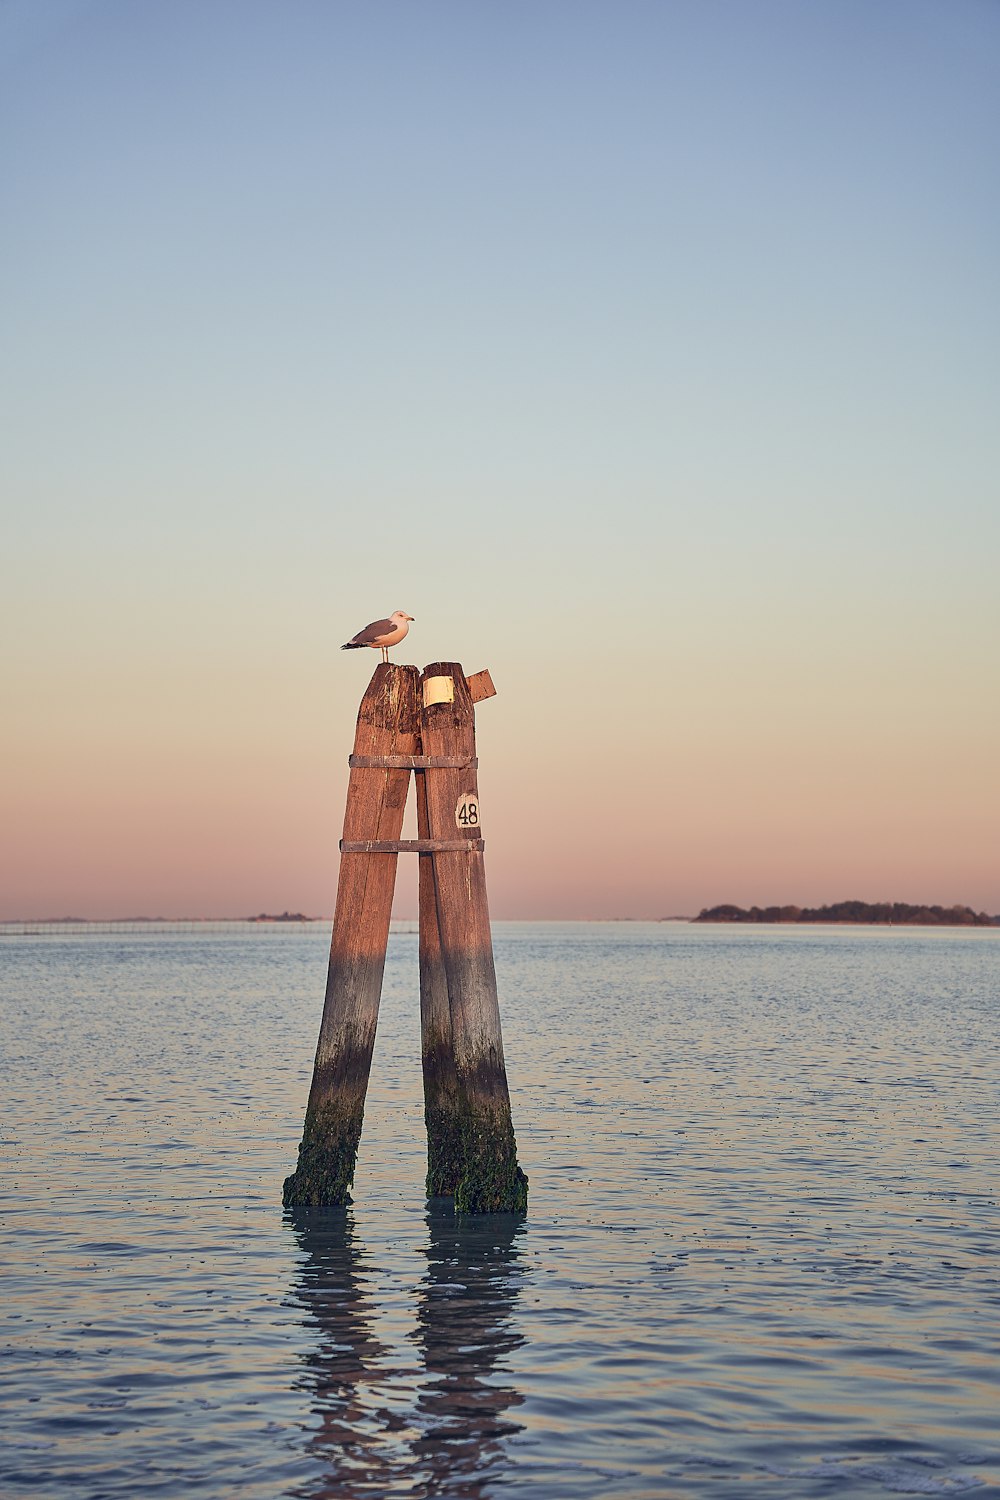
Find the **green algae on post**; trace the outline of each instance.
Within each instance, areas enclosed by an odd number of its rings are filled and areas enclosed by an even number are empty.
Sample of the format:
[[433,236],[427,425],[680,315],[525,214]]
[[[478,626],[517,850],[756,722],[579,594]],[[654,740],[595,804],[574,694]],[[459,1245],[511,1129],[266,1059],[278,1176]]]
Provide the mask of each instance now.
[[352,1201],[350,1193],[363,1120],[363,1109],[359,1107],[345,1110],[333,1100],[327,1099],[307,1109],[296,1171],[285,1179],[283,1187],[283,1204],[286,1208],[303,1207],[333,1207],[349,1205]]
[[462,1117],[462,1139],[463,1171],[454,1194],[456,1214],[511,1213],[526,1214],[528,1179],[518,1164],[515,1138],[508,1105],[506,1110],[479,1110],[467,1107]]

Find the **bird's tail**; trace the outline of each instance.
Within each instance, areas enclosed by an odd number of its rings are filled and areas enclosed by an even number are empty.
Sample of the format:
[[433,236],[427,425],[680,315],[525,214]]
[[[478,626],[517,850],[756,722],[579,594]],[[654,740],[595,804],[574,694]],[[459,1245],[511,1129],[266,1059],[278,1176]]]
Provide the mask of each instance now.
[[353,641],[343,644],[340,649],[344,650],[353,649],[361,649],[360,643],[354,642]]

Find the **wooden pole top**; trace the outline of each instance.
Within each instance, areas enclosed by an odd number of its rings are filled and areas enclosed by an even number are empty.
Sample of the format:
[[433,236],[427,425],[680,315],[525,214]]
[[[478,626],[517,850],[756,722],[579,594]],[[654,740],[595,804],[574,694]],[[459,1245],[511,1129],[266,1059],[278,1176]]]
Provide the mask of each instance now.
[[379,664],[365,694],[366,716],[373,714],[373,705],[392,691],[390,684],[395,680],[394,674],[416,673],[421,679],[424,688],[423,705],[429,707],[440,702],[453,702],[458,682],[464,685],[463,699],[466,695],[473,704],[497,695],[489,669],[483,669],[467,676],[460,663],[442,662],[430,664],[420,673],[416,667],[389,662]]

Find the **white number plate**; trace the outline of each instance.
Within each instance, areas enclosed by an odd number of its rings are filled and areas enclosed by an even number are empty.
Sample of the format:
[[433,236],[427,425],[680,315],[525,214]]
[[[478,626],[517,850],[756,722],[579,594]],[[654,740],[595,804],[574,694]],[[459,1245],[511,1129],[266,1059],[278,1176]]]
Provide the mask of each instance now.
[[478,795],[474,793],[464,793],[459,800],[456,809],[456,823],[459,828],[467,830],[479,827],[479,812]]

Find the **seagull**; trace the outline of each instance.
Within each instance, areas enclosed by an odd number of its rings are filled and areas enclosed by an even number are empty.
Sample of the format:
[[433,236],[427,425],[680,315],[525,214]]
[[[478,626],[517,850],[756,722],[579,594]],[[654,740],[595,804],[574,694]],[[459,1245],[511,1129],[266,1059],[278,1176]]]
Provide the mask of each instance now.
[[407,635],[409,622],[415,618],[398,609],[390,617],[378,620],[368,625],[340,648],[344,650],[368,647],[381,649],[383,661],[388,662],[388,648],[400,642]]

